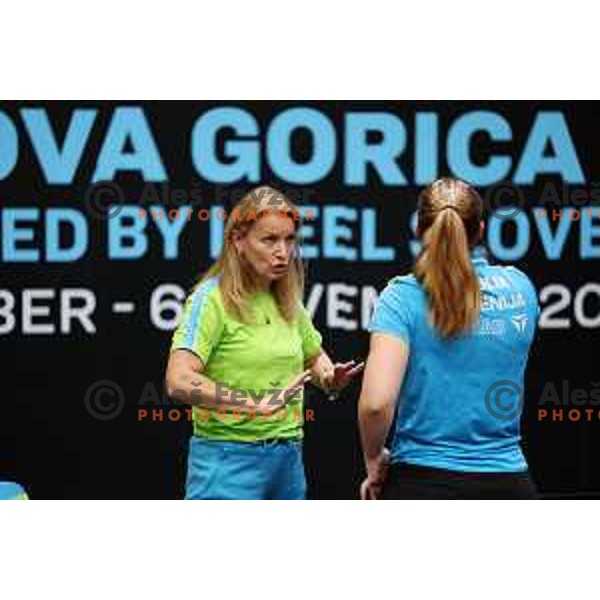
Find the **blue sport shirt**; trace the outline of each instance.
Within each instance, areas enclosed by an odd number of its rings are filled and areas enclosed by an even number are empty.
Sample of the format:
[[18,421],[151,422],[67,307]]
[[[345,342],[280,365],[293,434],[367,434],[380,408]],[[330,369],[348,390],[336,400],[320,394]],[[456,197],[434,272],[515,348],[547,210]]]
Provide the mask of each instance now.
[[528,467],[520,447],[520,415],[524,399],[524,373],[539,314],[539,307],[536,290],[527,276],[515,267],[490,265],[481,246],[472,251],[471,260],[480,282],[482,305],[479,321],[473,331],[451,339],[441,338],[428,321],[428,307],[425,291],[413,274],[392,279],[378,299],[369,331],[387,334],[400,338],[408,344],[409,352],[407,367],[399,394],[391,447],[391,461],[408,463],[463,472],[520,472]]

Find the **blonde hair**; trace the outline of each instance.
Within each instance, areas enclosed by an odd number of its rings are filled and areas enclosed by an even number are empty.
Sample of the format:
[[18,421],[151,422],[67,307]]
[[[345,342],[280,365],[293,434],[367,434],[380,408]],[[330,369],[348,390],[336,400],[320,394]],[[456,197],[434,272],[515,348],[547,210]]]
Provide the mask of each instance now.
[[[234,244],[234,238],[239,232],[244,236],[265,213],[277,214],[283,218],[293,218],[291,214],[298,214],[298,208],[279,191],[269,186],[260,186],[253,189],[236,204],[226,222],[222,253],[200,280],[199,284],[215,276],[219,277],[219,287],[225,308],[243,322],[252,322],[253,316],[247,311],[247,302],[250,296],[255,290],[254,280],[248,266],[239,255]],[[297,246],[290,258],[289,269],[283,277],[273,283],[272,291],[279,309],[285,320],[289,322],[293,321],[302,302],[304,287],[304,269]],[[296,232],[299,228],[300,220],[292,219]]]
[[470,250],[479,240],[483,205],[479,194],[466,182],[453,178],[441,178],[431,184],[420,193],[418,204],[418,225],[423,237],[423,245],[414,267],[414,273],[427,292],[430,312],[434,326],[443,337],[450,337],[461,333],[473,326],[479,317],[481,302],[479,282],[471,261]]

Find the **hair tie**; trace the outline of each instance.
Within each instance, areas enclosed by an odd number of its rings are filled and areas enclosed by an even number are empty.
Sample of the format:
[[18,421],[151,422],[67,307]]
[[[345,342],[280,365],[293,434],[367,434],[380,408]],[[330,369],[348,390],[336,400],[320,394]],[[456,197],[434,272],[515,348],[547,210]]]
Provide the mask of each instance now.
[[441,207],[440,207],[439,211],[441,211],[445,209],[450,209],[456,211],[462,218],[462,216],[459,209],[455,206],[450,204],[447,204]]

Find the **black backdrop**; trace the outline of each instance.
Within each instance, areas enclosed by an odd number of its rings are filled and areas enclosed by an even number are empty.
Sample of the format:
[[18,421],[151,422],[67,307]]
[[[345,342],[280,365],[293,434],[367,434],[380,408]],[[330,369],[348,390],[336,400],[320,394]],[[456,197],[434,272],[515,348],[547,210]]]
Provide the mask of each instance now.
[[[299,194],[301,204],[320,210],[310,235],[307,294],[327,349],[339,360],[366,357],[369,338],[363,328],[373,287],[380,291],[390,277],[411,267],[411,223],[418,187],[436,175],[453,174],[470,179],[458,148],[463,140],[475,167],[484,167],[493,156],[510,158],[505,175],[482,175],[482,194],[498,185],[498,180],[514,180],[532,137],[538,119],[549,113],[563,118],[568,138],[555,122],[538,163],[560,156],[555,171],[528,177],[520,173],[524,204],[521,221],[502,221],[501,235],[490,244],[491,260],[512,263],[528,273],[540,290],[543,321],[528,366],[523,428],[525,449],[540,490],[549,496],[600,493],[600,419],[556,422],[538,417],[539,399],[548,382],[591,391],[599,377],[597,365],[600,303],[599,234],[576,221],[570,224],[563,239],[549,245],[548,231],[555,233],[560,222],[548,221],[549,230],[542,234],[532,211],[548,188],[594,190],[599,168],[597,103],[339,103],[29,102],[0,104],[0,186],[2,253],[0,268],[0,355],[3,377],[0,413],[0,479],[13,479],[24,485],[33,498],[174,498],[182,495],[189,424],[185,421],[139,419],[139,407],[158,408],[174,315],[158,303],[172,297],[168,283],[187,291],[210,261],[210,247],[218,238],[218,224],[193,219],[184,226],[173,254],[165,257],[163,239],[155,223],[146,222],[147,248],[130,250],[135,256],[119,258],[119,242],[109,241],[109,231],[126,211],[108,220],[92,215],[90,186],[96,175],[119,185],[126,205],[144,205],[150,179],[157,190],[201,190],[200,208],[229,203],[230,195],[263,180]],[[305,459],[311,498],[353,498],[362,474],[356,422],[357,385],[332,405],[313,388],[306,399],[316,418],[306,425]],[[373,130],[361,136],[373,147],[397,144],[396,168],[368,166],[363,179],[347,115],[360,113]],[[51,209],[72,209],[84,218],[75,228],[88,231],[87,246],[79,253],[52,254]],[[60,323],[66,301],[60,290],[84,289],[95,298],[92,332],[76,321],[70,330]],[[193,130],[197,119],[225,106],[243,112],[241,133],[224,125],[212,143],[206,130]],[[231,181],[211,181],[210,148],[217,162],[235,166],[236,139],[248,154],[249,172]],[[54,332],[32,332],[25,309],[24,290],[52,289],[53,297],[34,300],[36,306],[49,306],[49,313],[32,318],[35,323],[53,323]],[[122,389],[124,404],[119,412],[118,396],[105,395],[95,409],[107,419],[98,419],[90,410],[90,386],[105,380]],[[314,135],[298,125],[287,153],[283,125],[272,126],[277,116],[298,114],[310,124],[318,112]],[[306,166],[316,155],[315,177],[299,182],[301,170],[285,166],[287,160]],[[76,236],[71,225],[61,225],[57,244],[63,248],[72,247]],[[471,136],[459,132],[464,115],[484,125]],[[319,168],[319,160],[326,161],[332,131],[334,159],[330,170]],[[54,132],[64,162],[54,154],[45,121]],[[119,314],[113,302],[134,302],[133,313]],[[70,122],[76,111],[87,110],[79,125],[67,135]],[[131,134],[123,133],[141,113],[143,123]],[[32,240],[16,240],[16,229],[31,231]],[[493,129],[498,122],[508,123],[508,131]],[[574,170],[571,149],[584,180]],[[172,209],[179,201],[172,197],[164,205]],[[15,213],[12,209],[38,209],[33,213]],[[110,173],[111,151],[118,167]],[[86,138],[85,115],[92,121]],[[417,115],[434,115],[417,124]],[[142,163],[127,158],[144,155]],[[527,228],[530,239],[519,238]],[[510,259],[514,245],[522,244]]]

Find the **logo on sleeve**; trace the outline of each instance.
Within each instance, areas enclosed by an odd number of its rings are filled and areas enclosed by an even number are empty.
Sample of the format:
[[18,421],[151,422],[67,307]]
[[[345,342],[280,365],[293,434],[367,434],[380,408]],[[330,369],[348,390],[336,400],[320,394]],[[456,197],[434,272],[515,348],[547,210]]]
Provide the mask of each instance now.
[[519,333],[523,333],[525,331],[528,321],[528,316],[525,314],[519,314],[512,317],[512,322],[515,327]]

